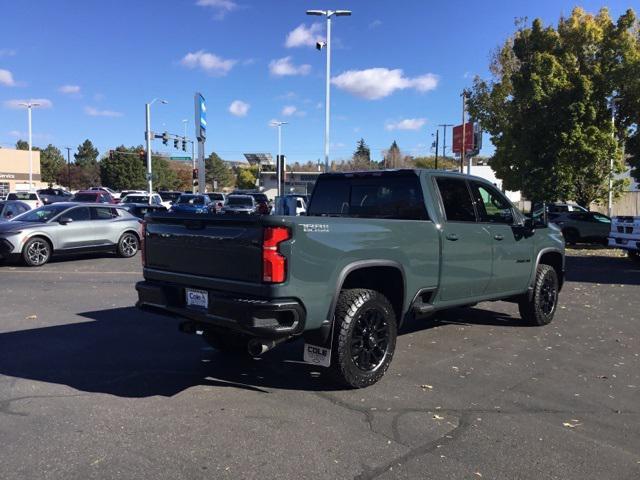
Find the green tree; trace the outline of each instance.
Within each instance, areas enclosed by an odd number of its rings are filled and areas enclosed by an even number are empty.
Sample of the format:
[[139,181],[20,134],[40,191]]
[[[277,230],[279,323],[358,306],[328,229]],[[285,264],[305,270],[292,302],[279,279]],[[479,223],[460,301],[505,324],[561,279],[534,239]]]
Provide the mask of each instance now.
[[169,162],[165,157],[158,155],[152,155],[153,186],[155,190],[174,190],[181,183],[175,171],[170,168]]
[[385,152],[384,157],[384,164],[385,168],[391,168],[393,169],[398,168],[402,168],[404,165],[404,159],[399,147],[395,139],[389,149]]
[[[29,145],[28,142],[21,139],[19,139],[16,143],[16,149],[19,150],[27,150],[29,149]],[[37,149],[35,146],[33,149]]]
[[238,188],[243,189],[252,189],[256,188],[257,171],[258,173],[257,167],[250,167],[246,168],[240,168],[238,172],[237,179],[237,184]]
[[351,163],[354,170],[367,170],[371,169],[371,161],[370,150],[368,146],[362,137],[357,143],[356,149],[353,155]]
[[213,151],[205,160],[205,178],[207,185],[210,185],[212,189],[214,180],[217,182],[217,188],[220,189],[227,187],[233,187],[235,184],[235,177],[231,168]]
[[119,146],[106,157],[99,162],[100,170],[100,176],[102,185],[116,190],[133,189],[142,189],[146,187],[146,170],[144,164],[141,160],[140,155],[141,147],[135,147],[128,148],[124,146]]
[[[630,35],[630,10],[614,24],[605,8],[594,16],[576,7],[569,18],[561,18],[557,27],[544,26],[539,18],[529,27],[520,27],[495,54],[490,68],[494,78],[488,81],[476,77],[469,106],[471,116],[478,119],[485,130],[489,132],[496,149],[491,165],[509,190],[521,190],[527,198],[547,200],[573,199],[586,206],[595,201],[601,201],[607,196],[610,159],[614,159],[614,173],[625,171],[621,148],[613,136],[610,101],[619,91],[618,71],[624,66],[625,53],[620,38]],[[617,194],[623,187],[623,181],[615,181],[613,189]]]
[[83,185],[79,188],[85,188],[96,185],[100,183],[100,168],[97,160],[99,152],[93,145],[91,141],[87,139],[80,145],[78,147],[77,151],[74,155],[75,162],[78,172],[77,179]]
[[51,144],[50,144],[40,152],[40,158],[41,180],[49,184],[50,186],[58,181],[65,166],[65,160],[60,150]]

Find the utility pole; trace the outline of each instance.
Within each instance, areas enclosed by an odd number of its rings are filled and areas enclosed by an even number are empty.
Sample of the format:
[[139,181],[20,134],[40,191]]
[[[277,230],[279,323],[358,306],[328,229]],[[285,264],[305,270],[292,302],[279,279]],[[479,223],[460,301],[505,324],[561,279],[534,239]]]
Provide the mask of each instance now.
[[326,64],[325,95],[325,118],[324,149],[325,172],[329,172],[329,158],[330,124],[330,83],[331,61],[331,21],[333,16],[349,16],[353,13],[348,10],[307,10],[305,14],[315,16],[326,16],[326,31],[327,35],[326,42],[317,42],[316,47],[319,51],[326,47],[327,51]]
[[70,192],[71,190],[70,169],[70,153],[71,147],[65,147],[67,151],[67,166],[68,186]]
[[443,127],[443,148],[442,152],[443,162],[446,158],[446,131],[447,127],[450,127],[454,125],[452,124],[448,124],[444,123],[446,124],[440,124],[437,126],[442,127]]
[[278,151],[276,164],[277,182],[277,195],[280,197],[283,193],[283,186],[285,174],[284,170],[285,168],[284,162],[282,159],[282,139],[281,132],[282,126],[288,124],[288,122],[274,121],[270,125],[277,128],[278,132]]
[[[461,95],[462,99],[462,132],[461,151],[461,155],[460,172],[464,173],[465,156],[466,144],[465,146],[466,134],[466,105],[467,91],[468,90],[464,89]],[[467,173],[470,174],[471,169],[469,164]]]
[[437,129],[435,135],[436,138],[435,143],[435,168],[437,171],[438,167],[438,159],[439,139],[439,129]]
[[18,104],[27,108],[28,112],[28,136],[29,158],[29,190],[33,190],[33,179],[32,150],[32,108],[40,106],[40,103],[34,103],[30,101],[25,103]]
[[[152,186],[152,161],[151,142],[152,138],[151,123],[151,105],[157,101],[158,101],[158,98],[154,98],[151,102],[145,104],[146,124],[146,129],[145,133],[146,141],[147,173],[148,188],[149,198],[150,198],[153,191]],[[169,103],[165,100],[159,100],[163,104]]]
[[[613,194],[613,180],[614,158],[615,152],[610,159],[610,164],[608,188],[608,199],[607,214],[610,218],[612,214]],[[615,127],[615,112],[616,104],[619,99],[612,96],[610,103],[611,113],[612,135],[613,139],[616,140]],[[590,206],[585,206],[588,208]]]

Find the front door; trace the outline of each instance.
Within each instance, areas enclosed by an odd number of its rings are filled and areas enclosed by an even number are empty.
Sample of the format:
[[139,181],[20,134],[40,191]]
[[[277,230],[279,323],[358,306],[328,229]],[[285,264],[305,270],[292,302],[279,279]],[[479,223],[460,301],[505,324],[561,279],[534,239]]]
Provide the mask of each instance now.
[[55,232],[58,237],[59,249],[66,249],[83,248],[91,245],[91,230],[90,225],[91,219],[89,207],[84,206],[80,206],[63,213],[61,217],[70,218],[72,222],[62,225],[56,228]]
[[514,226],[515,220],[513,207],[503,194],[496,189],[486,183],[471,180],[470,185],[480,223],[490,230],[493,264],[492,275],[487,290],[487,294],[501,294],[515,292],[521,292],[527,289],[533,266],[533,236],[525,236],[522,228]]
[[436,181],[444,207],[446,219],[442,226],[442,261],[439,294],[440,300],[447,302],[479,296],[483,295],[491,278],[492,241],[488,226],[477,222],[472,199],[468,186],[464,179],[452,177],[437,177]]

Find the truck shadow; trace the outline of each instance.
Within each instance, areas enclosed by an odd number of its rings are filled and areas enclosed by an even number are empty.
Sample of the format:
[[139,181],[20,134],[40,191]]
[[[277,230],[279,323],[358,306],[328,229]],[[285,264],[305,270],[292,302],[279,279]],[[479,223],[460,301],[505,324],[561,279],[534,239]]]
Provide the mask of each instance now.
[[131,307],[89,312],[79,314],[93,321],[0,333],[0,374],[8,376],[66,385],[80,391],[103,393],[124,397],[172,396],[194,386],[235,387],[268,394],[270,389],[320,390],[325,391],[334,389],[328,382],[315,374],[312,367],[293,360],[302,358],[302,346],[299,342],[283,345],[269,352],[261,359],[252,359],[247,356],[223,354],[208,347],[201,338],[180,333],[175,320],[141,312]]
[[598,255],[568,255],[566,258],[566,280],[572,282],[581,282],[607,284],[640,285],[640,264],[626,257]]

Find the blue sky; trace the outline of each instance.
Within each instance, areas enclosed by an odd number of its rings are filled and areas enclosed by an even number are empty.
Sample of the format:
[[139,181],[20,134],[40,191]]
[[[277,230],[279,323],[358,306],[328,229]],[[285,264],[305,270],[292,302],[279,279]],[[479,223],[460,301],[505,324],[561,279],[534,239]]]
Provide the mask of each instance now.
[[[225,159],[240,160],[243,152],[276,152],[276,131],[267,125],[272,118],[290,122],[283,130],[284,149],[289,161],[319,160],[323,153],[324,54],[314,49],[315,38],[324,36],[324,20],[304,15],[306,9],[352,9],[354,16],[335,19],[333,26],[331,159],[349,158],[359,137],[366,139],[376,160],[395,139],[406,154],[429,155],[432,134],[440,123],[461,123],[460,91],[470,85],[475,74],[487,77],[490,53],[514,31],[514,17],[542,18],[545,23],[554,23],[578,4],[592,13],[607,5],[615,18],[631,5],[627,2],[570,2],[561,0],[472,2],[459,0],[444,2],[421,0],[249,0],[43,1],[3,2],[0,35],[0,146],[12,146],[18,138],[26,138],[27,120],[26,111],[14,108],[15,99],[41,99],[44,107],[33,112],[34,145],[76,146],[89,137],[102,153],[120,144],[136,145],[144,142],[144,103],[155,97],[167,98],[169,105],[153,105],[152,130],[183,134],[183,119],[188,119],[188,135],[193,135],[193,92],[201,91],[208,103],[208,135],[205,152],[216,151]],[[153,150],[179,154],[155,140]],[[485,140],[484,154],[491,153],[491,145]]]

